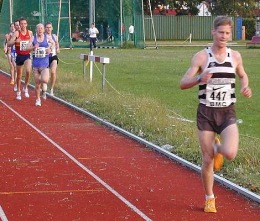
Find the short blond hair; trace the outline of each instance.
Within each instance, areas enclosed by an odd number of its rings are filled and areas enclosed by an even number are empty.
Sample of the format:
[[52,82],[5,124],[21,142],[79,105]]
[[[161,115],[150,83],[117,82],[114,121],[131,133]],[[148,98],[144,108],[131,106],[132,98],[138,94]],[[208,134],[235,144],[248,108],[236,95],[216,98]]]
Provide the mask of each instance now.
[[232,29],[233,27],[233,22],[231,18],[226,16],[218,16],[214,19],[213,26],[215,30],[220,26],[225,25],[230,25]]

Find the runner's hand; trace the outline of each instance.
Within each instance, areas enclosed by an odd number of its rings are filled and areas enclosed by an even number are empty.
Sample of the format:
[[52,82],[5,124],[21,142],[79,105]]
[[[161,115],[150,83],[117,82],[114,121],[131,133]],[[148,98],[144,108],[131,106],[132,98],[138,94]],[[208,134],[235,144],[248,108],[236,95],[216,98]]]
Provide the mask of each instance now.
[[204,83],[208,83],[208,82],[211,78],[213,74],[210,69],[205,69],[201,74],[200,82]]
[[243,87],[241,90],[241,94],[242,94],[246,97],[250,98],[252,96],[252,92],[251,88],[247,86],[248,87]]

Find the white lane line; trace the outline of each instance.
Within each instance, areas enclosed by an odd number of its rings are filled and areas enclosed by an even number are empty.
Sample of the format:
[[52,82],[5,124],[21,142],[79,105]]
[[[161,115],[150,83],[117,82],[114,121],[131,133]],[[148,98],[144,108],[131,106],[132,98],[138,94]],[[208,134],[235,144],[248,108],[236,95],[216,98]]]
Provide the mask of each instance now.
[[101,184],[118,198],[125,204],[129,207],[141,217],[145,220],[148,221],[153,221],[141,211],[134,205],[121,195],[104,181],[81,163],[74,157],[65,150],[41,131],[22,116],[17,112],[13,109],[7,104],[0,99],[0,102],[3,104],[10,110],[31,127],[35,130],[41,135],[69,158],[76,164],[90,175],[95,179]]
[[1,206],[0,207],[0,217],[2,221],[8,221],[8,220]]

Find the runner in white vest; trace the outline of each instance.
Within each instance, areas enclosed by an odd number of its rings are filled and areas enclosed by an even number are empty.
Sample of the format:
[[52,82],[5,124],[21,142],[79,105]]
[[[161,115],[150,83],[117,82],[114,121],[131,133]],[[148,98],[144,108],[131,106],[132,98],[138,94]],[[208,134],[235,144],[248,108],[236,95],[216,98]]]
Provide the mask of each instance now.
[[[202,179],[206,196],[204,212],[217,212],[215,205],[215,197],[213,192],[214,172],[220,170],[223,164],[223,157],[229,160],[233,160],[236,156],[238,150],[239,138],[238,128],[236,122],[235,104],[236,102],[235,90],[236,82],[235,83],[236,75],[240,82],[240,93],[246,97],[251,97],[252,93],[249,84],[248,77],[244,69],[241,56],[239,52],[227,48],[227,42],[231,39],[233,23],[231,19],[225,16],[218,16],[214,21],[212,33],[213,37],[213,45],[209,48],[200,51],[194,55],[191,65],[183,77],[180,83],[181,89],[187,89],[199,84],[199,103],[197,113],[197,123],[199,140],[202,154]],[[216,135],[219,134],[222,142],[222,145]]]

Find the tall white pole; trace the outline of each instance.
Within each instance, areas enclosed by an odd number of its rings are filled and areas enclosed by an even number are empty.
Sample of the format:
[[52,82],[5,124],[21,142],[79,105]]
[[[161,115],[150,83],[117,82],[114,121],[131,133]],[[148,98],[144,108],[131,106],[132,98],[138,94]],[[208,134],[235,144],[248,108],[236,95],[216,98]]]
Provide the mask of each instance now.
[[39,17],[41,18],[40,21],[43,25],[45,22],[45,4],[43,0],[41,0],[40,2],[39,9],[41,10],[39,10],[41,14]]
[[70,43],[70,47],[72,47],[72,40],[71,35],[72,37],[71,23],[71,11],[70,4],[70,0],[68,2],[69,6],[68,4],[69,10],[68,14],[69,12],[69,29]]
[[147,46],[145,46],[146,42],[145,41],[146,37],[145,28],[144,15],[144,5],[142,0],[142,15],[143,29],[143,34],[144,48]]
[[93,22],[92,19],[93,18],[92,14],[93,12],[92,8],[93,4],[92,6],[92,0],[89,0],[89,28],[92,22]]
[[13,21],[12,19],[13,15],[13,0],[9,0],[9,7],[10,19],[10,23],[14,22]]
[[62,1],[63,0],[60,0],[59,3],[59,8],[58,21],[57,33],[57,37],[59,38],[59,34],[60,24],[61,10],[62,4],[61,5]]
[[95,0],[89,0],[89,28],[91,25],[91,23],[95,23]]
[[156,49],[158,48],[157,45],[157,41],[156,37],[155,28],[154,24],[152,11],[151,6],[151,1],[149,0],[148,3],[149,3],[149,7],[151,19],[153,31],[155,41],[155,45]]
[[95,19],[95,0],[93,0],[93,22],[95,23],[96,22]]
[[123,38],[123,5],[122,7],[123,3],[123,0],[120,0],[120,45],[122,48]]

